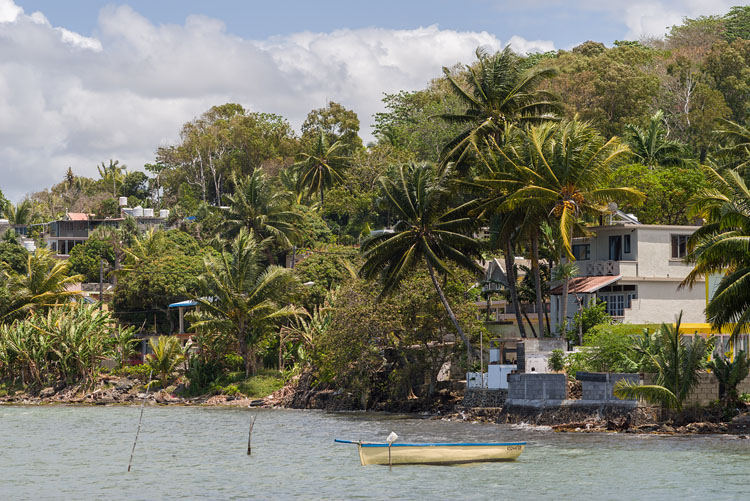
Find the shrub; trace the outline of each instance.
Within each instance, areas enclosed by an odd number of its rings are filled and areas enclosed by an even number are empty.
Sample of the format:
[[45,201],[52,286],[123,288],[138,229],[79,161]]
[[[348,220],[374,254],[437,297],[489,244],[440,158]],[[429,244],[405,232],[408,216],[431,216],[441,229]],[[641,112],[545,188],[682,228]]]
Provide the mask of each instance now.
[[148,365],[144,364],[136,364],[138,365],[125,366],[118,370],[117,374],[139,380],[147,381],[152,370]]
[[548,368],[555,372],[561,372],[565,367],[564,363],[565,359],[563,350],[559,349],[554,349],[548,361]]

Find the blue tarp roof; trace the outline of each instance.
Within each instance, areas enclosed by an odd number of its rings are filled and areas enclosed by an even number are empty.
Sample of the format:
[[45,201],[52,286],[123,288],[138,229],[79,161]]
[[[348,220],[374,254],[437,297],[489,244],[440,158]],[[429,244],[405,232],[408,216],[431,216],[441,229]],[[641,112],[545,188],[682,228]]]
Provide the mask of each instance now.
[[196,306],[198,304],[197,301],[193,300],[186,300],[184,301],[178,302],[170,304],[169,303],[169,308],[188,307],[192,306]]

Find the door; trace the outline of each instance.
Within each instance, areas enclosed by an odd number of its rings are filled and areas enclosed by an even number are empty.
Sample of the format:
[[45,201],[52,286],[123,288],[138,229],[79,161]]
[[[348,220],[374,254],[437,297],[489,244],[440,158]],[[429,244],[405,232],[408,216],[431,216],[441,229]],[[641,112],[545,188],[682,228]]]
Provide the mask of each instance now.
[[609,260],[613,261],[617,261],[621,260],[622,254],[622,236],[618,235],[614,236],[609,236]]

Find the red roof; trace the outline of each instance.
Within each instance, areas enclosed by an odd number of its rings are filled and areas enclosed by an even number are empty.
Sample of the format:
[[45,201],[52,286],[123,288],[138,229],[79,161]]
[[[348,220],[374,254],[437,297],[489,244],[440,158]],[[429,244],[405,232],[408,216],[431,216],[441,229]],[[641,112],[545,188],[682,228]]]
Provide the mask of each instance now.
[[[569,281],[569,293],[592,293],[621,279],[622,275],[616,275],[614,276],[594,276],[578,277],[574,278]],[[550,291],[550,294],[555,295],[562,295],[562,285],[559,285]]]
[[68,215],[67,216],[70,221],[86,221],[89,219],[89,215],[85,213],[80,213],[70,212],[66,214]]

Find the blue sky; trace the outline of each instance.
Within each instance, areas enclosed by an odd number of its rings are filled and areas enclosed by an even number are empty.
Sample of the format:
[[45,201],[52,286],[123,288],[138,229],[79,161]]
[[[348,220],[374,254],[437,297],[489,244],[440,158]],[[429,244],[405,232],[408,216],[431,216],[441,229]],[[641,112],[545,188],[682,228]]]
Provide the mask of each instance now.
[[461,1],[435,0],[425,1],[403,0],[383,0],[372,2],[333,0],[261,1],[221,0],[141,0],[119,1],[81,0],[16,0],[17,4],[27,12],[42,11],[51,23],[87,35],[95,34],[99,9],[106,5],[128,5],[155,23],[183,24],[187,16],[199,14],[220,19],[225,23],[229,32],[246,38],[264,38],[304,31],[328,32],[344,28],[354,29],[370,27],[407,29],[436,24],[442,28],[463,31],[487,31],[506,38],[516,34],[527,39],[551,39],[560,47],[567,47],[591,39],[608,43],[626,36],[630,30],[615,9],[609,10],[587,6],[586,2],[465,0]]
[[181,126],[215,105],[235,101],[249,110],[280,114],[298,131],[308,112],[335,100],[358,114],[365,143],[372,139],[373,114],[383,110],[382,94],[423,88],[447,66],[472,62],[478,45],[496,51],[508,44],[521,53],[569,48],[589,39],[611,44],[615,40],[661,35],[685,16],[724,14],[737,0],[482,0],[446,1],[382,0],[374,2],[332,0],[258,1],[220,0],[0,0],[0,188],[12,201],[60,181],[69,166],[79,175],[97,176],[96,165],[113,158],[136,170],[153,161],[156,148],[177,142]]

